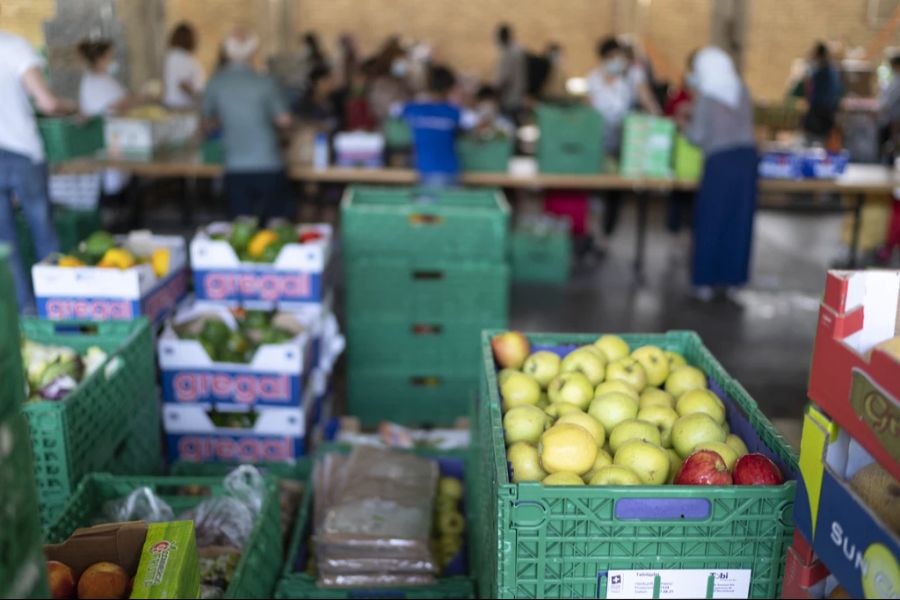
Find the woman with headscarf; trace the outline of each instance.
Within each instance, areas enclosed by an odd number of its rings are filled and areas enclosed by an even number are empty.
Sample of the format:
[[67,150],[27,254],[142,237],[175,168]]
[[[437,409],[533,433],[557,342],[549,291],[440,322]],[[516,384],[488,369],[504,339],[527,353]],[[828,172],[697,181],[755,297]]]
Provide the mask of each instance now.
[[703,175],[696,198],[692,276],[695,298],[706,301],[712,299],[717,292],[729,292],[748,281],[757,193],[757,155],[754,136],[752,102],[748,91],[736,71],[731,57],[717,47],[705,47],[695,56],[688,80],[694,89],[695,103],[692,117],[684,132],[687,138],[703,150],[705,158]]

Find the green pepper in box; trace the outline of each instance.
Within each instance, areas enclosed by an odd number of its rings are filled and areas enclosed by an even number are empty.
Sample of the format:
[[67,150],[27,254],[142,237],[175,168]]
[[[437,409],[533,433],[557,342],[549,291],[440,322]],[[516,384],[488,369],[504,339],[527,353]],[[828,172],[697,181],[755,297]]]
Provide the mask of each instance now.
[[[474,455],[480,462],[476,465],[478,512],[483,518],[474,547],[481,594],[485,597],[537,598],[542,597],[594,598],[612,597],[622,580],[650,572],[670,577],[673,569],[694,582],[685,593],[702,598],[725,581],[741,581],[752,598],[776,598],[780,592],[786,552],[792,541],[794,496],[798,469],[796,456],[743,389],[716,360],[694,332],[674,331],[662,334],[626,334],[622,336],[632,349],[649,344],[681,353],[688,363],[704,372],[709,388],[724,402],[728,424],[753,452],[760,452],[774,460],[788,480],[780,485],[735,485],[713,486],[667,485],[548,486],[536,481],[512,482],[507,459],[496,366],[491,347],[492,330],[482,335],[483,369],[480,404],[477,411]],[[564,354],[581,345],[593,344],[599,334],[530,334],[531,351],[544,350]]]

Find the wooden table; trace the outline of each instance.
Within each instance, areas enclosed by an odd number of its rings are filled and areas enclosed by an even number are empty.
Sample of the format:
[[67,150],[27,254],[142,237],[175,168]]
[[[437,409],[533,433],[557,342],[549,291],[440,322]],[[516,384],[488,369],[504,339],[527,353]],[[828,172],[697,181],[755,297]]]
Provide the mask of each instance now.
[[[636,196],[638,218],[634,270],[639,277],[643,274],[649,196],[677,190],[695,190],[698,182],[671,178],[628,177],[617,174],[594,174],[588,175],[535,173],[530,175],[517,175],[498,171],[494,173],[464,173],[461,178],[463,185],[500,187],[506,189],[565,189],[595,191],[615,190],[632,192]],[[857,265],[861,212],[866,194],[892,194],[895,187],[900,187],[900,180],[890,168],[877,165],[851,164],[840,178],[829,180],[801,179],[794,180],[759,179],[759,194],[807,195],[829,193],[851,196],[853,200],[848,209],[854,214],[848,265],[852,268]],[[70,161],[53,166],[56,173],[83,173],[105,168],[117,168],[143,177],[173,177],[208,178],[223,175],[222,165],[203,163],[197,151],[175,151],[146,160],[98,156]],[[294,164],[288,166],[288,176],[296,181],[323,183],[357,183],[403,185],[415,185],[417,178],[415,170],[398,168],[360,168],[332,167],[320,169]]]

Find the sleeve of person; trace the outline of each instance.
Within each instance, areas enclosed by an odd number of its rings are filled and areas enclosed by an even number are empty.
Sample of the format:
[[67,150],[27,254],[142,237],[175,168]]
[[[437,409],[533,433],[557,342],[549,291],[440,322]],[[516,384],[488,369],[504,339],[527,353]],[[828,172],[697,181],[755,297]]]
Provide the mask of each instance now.
[[684,132],[685,137],[694,145],[702,146],[706,140],[706,126],[708,119],[708,104],[706,98],[700,94],[696,100],[692,116]]
[[193,72],[192,81],[195,91],[199,92],[204,86],[206,82],[206,76],[203,68],[199,61],[195,58],[193,61]]
[[217,115],[216,97],[217,89],[215,77],[209,81],[203,94],[201,104],[201,110],[204,116],[208,117],[212,117]]
[[268,81],[269,87],[269,103],[272,116],[280,116],[288,113],[289,109],[287,101],[282,91],[276,82],[270,77]]
[[479,119],[477,113],[471,110],[465,109],[461,113],[458,123],[461,128],[467,130],[472,129],[478,125]]
[[13,65],[17,76],[20,77],[32,67],[43,67],[44,61],[26,40],[18,37],[10,46],[8,55],[9,63]]

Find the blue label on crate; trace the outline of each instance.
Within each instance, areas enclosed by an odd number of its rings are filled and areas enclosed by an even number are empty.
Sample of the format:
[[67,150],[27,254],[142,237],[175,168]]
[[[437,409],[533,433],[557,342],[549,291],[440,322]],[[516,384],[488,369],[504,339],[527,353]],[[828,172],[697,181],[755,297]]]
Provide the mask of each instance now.
[[314,273],[294,271],[282,271],[261,268],[252,270],[194,270],[195,293],[198,300],[226,301],[230,300],[278,302],[321,302],[324,287],[322,273]]
[[157,323],[162,321],[165,317],[187,293],[188,279],[188,270],[184,268],[167,276],[161,280],[141,302],[142,314],[146,315],[151,321]]
[[248,434],[244,435],[199,433],[197,434],[166,434],[167,442],[167,454],[170,461],[182,460],[192,462],[245,462],[252,463],[268,461],[277,462],[290,461],[305,455],[305,437]]
[[193,370],[166,370],[162,372],[162,380],[164,401],[170,403],[179,403],[216,404],[231,403],[246,405],[288,407],[300,405],[303,386],[303,377],[281,373],[238,373],[222,371]]
[[130,320],[141,314],[139,301],[110,298],[56,297],[37,297],[36,301],[39,317],[51,320],[91,320],[95,321],[116,320]]

